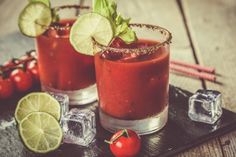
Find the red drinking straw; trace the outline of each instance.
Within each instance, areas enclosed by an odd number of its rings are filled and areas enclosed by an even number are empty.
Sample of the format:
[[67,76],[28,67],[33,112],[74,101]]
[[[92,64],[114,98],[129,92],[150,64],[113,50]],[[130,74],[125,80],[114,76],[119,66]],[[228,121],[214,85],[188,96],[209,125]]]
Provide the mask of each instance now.
[[214,73],[215,73],[215,68],[207,67],[205,67],[198,65],[186,63],[179,61],[172,60],[171,59],[170,64],[175,65],[173,64],[177,65],[193,69],[199,70],[203,72]]
[[172,64],[170,64],[170,69],[175,71],[180,72],[186,75],[199,78],[201,79],[205,79],[211,81],[216,81],[216,76],[213,74],[209,74],[201,72],[196,71],[188,70],[184,68],[178,67]]

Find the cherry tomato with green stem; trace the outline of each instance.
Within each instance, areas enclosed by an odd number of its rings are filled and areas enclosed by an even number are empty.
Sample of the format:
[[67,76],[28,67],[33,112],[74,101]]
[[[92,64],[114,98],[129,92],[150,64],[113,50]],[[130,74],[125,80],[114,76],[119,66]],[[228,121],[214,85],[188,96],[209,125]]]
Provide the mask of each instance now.
[[105,142],[110,144],[110,149],[115,156],[118,157],[135,157],[138,153],[140,151],[141,145],[141,140],[137,133],[133,131],[128,129],[123,129],[125,130],[121,130],[116,133],[111,137],[110,141],[106,141],[105,139]]

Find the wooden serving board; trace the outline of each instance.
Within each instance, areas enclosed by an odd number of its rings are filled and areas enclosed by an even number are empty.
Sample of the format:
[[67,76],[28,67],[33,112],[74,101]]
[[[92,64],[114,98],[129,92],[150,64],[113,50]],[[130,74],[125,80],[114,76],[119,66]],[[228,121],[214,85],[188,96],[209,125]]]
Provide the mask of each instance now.
[[[142,136],[142,148],[138,156],[142,157],[157,156],[161,157],[168,156],[172,156],[180,152],[197,145],[205,141],[235,129],[236,127],[236,113],[224,109],[222,117],[215,125],[211,125],[194,122],[189,119],[187,114],[188,106],[188,99],[192,94],[189,92],[173,86],[170,86],[170,96],[169,119],[167,125],[159,132],[149,135]],[[99,117],[97,117],[97,130],[96,141],[87,148],[80,147],[76,145],[66,144],[62,144],[60,148],[53,152],[41,155],[33,153],[26,149],[21,142],[16,126],[12,126],[4,128],[2,124],[12,119],[12,118],[17,101],[23,96],[21,94],[13,99],[6,101],[0,101],[0,157],[35,157],[40,156],[51,157],[55,156],[60,157],[96,157],[94,156],[106,157],[113,156],[109,150],[109,146],[103,141],[110,138],[111,134],[102,128],[99,123]],[[97,103],[84,106],[97,112]]]

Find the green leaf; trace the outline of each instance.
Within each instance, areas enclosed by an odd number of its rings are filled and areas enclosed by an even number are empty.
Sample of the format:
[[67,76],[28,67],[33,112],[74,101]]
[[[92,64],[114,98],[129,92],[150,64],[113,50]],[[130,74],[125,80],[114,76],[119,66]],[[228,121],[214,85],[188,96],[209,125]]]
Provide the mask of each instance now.
[[58,12],[59,11],[58,8],[54,8],[53,10],[52,8],[52,22],[54,23],[55,22],[59,22],[60,20],[60,18]]
[[118,35],[122,34],[128,30],[126,29],[130,29],[129,28],[127,23],[123,23],[119,25],[116,27],[115,37],[116,36],[120,36]]
[[128,28],[125,33],[124,31],[122,35],[121,33],[119,36],[125,43],[129,44],[137,40],[137,37],[135,32],[130,28]]
[[131,19],[131,18],[124,19],[120,14],[116,17],[115,22],[116,20],[116,25],[121,25],[119,24],[125,23],[129,24],[129,23]]
[[115,37],[119,37],[123,40],[128,44],[133,42],[137,40],[136,34],[129,26],[130,18],[125,19],[119,14],[117,14],[117,5],[114,0],[93,0],[93,12],[97,13],[107,18],[111,23],[113,27],[113,29],[115,33]]
[[115,15],[116,17],[116,11],[117,7],[116,3],[112,0],[93,0],[93,12],[99,13],[100,15],[104,16],[110,20],[111,22],[113,18]]

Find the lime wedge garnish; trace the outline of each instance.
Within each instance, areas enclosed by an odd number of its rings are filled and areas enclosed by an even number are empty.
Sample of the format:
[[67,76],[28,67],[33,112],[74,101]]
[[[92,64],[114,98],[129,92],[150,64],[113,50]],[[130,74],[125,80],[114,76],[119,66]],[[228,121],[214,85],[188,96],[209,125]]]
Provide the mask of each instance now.
[[31,37],[35,37],[40,35],[46,31],[51,23],[52,19],[52,15],[51,10],[47,5],[41,2],[31,2],[26,6],[20,14],[19,18],[18,19],[18,23],[20,31],[25,35]]
[[19,130],[21,138],[26,146],[28,148],[32,151],[38,153],[46,153],[52,151],[56,149],[60,146],[62,140],[63,134],[59,123],[54,117],[47,113],[41,112],[33,112],[25,117],[19,124]]
[[89,13],[87,14],[81,15],[73,25],[71,29],[70,36],[70,41],[73,46],[76,50],[77,51],[83,54],[89,55],[93,55],[94,54],[93,43],[93,38],[99,43],[103,45],[108,45],[112,39],[114,34],[113,31],[112,26],[109,20],[106,18],[96,13]]
[[50,114],[56,118],[58,120],[60,119],[61,109],[60,105],[57,100],[48,94],[46,93],[42,93],[38,92],[40,93],[32,93],[27,95],[20,100],[17,105],[15,112],[15,117],[18,123],[23,119],[29,114],[33,112],[39,112],[37,111],[49,113]]
[[49,7],[50,7],[50,1],[48,0],[27,0],[30,2],[41,2],[45,4]]

